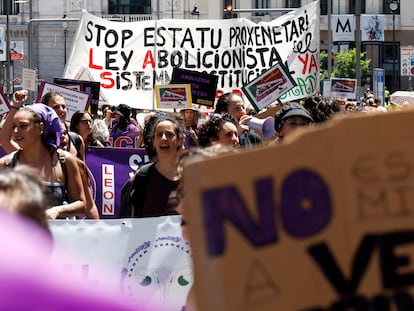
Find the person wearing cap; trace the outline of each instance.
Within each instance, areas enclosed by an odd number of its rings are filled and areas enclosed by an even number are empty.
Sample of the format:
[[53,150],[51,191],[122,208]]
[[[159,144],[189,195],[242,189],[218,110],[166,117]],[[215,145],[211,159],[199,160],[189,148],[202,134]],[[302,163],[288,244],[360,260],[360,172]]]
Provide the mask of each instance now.
[[278,111],[275,116],[275,130],[277,133],[277,137],[273,143],[279,143],[283,141],[283,139],[297,128],[300,127],[308,126],[313,123],[313,119],[307,109],[300,104],[295,102],[291,102],[282,106]]
[[235,93],[229,92],[220,96],[216,104],[215,109],[215,114],[225,114],[227,113],[234,117],[238,122],[239,143],[241,148],[250,148],[255,145],[259,145],[263,144],[262,138],[257,134],[250,130],[249,126],[247,124],[252,117],[246,113],[243,98],[239,95]]
[[76,158],[70,153],[59,148],[65,130],[59,117],[53,109],[41,103],[37,103],[20,108],[13,106],[14,113],[12,117],[11,138],[13,142],[17,143],[18,149],[8,154],[0,159],[0,166],[4,166],[13,168],[22,165],[29,165],[37,171],[47,187],[48,202],[48,206],[45,206],[45,212],[48,218],[53,219],[85,215],[85,197],[81,174]]
[[198,146],[199,142],[198,141],[198,121],[200,116],[200,112],[195,108],[185,108],[180,110],[180,112],[183,116],[186,130],[185,134],[184,149],[188,149],[193,147]]
[[136,148],[140,147],[142,141],[142,137],[140,129],[131,121],[131,107],[125,104],[121,104],[112,112],[113,120],[113,126],[110,132],[110,137],[115,141],[118,137],[125,136],[129,137],[135,140],[134,144]]

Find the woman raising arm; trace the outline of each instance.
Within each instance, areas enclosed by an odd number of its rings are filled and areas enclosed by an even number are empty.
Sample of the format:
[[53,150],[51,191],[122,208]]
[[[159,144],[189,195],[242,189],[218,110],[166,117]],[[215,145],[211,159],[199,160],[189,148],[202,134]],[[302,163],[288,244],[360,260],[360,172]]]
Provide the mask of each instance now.
[[71,217],[85,214],[85,198],[80,171],[75,159],[69,152],[57,149],[60,144],[60,138],[65,131],[55,111],[43,104],[34,104],[20,109],[14,113],[12,125],[12,140],[17,143],[20,149],[9,154],[0,159],[0,166],[6,166],[13,167],[23,164],[31,166],[36,169],[47,186],[49,199],[52,203],[50,208],[46,210],[47,216],[52,219],[59,218]]

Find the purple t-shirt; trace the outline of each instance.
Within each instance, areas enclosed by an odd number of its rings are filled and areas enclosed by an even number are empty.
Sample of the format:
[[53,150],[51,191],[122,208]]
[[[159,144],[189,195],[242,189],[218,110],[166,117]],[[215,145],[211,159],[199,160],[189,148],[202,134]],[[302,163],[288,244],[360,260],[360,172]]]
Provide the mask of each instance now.
[[118,124],[114,124],[113,128],[111,129],[110,136],[111,137],[114,139],[121,136],[127,136],[133,138],[134,138],[140,135],[140,129],[136,126],[131,123],[130,122],[124,130],[121,130],[118,126]]

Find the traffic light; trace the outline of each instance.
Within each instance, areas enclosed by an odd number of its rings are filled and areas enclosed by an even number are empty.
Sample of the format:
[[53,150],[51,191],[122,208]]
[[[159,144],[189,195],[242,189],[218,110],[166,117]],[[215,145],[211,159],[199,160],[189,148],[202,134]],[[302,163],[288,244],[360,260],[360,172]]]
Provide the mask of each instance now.
[[231,4],[228,4],[224,9],[224,19],[228,19],[233,18],[233,8]]

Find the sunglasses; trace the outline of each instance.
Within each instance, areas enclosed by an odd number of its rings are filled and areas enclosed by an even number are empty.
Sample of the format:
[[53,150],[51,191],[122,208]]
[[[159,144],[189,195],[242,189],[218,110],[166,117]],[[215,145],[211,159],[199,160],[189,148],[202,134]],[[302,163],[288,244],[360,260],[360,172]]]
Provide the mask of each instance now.
[[93,123],[93,120],[89,119],[85,119],[87,120],[80,120],[80,124],[81,123],[85,125],[89,125]]

